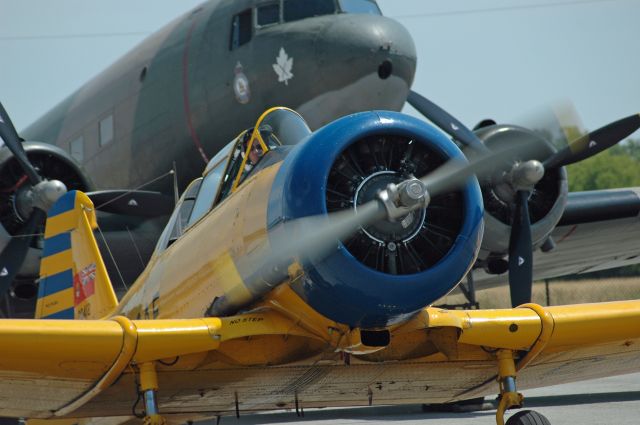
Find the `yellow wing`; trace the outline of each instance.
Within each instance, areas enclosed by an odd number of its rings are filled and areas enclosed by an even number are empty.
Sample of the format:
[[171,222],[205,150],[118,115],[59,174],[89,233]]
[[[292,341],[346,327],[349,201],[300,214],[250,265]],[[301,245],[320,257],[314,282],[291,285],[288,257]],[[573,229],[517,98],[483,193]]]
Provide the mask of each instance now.
[[211,414],[293,407],[298,403],[306,407],[443,402],[497,393],[498,353],[507,351],[515,355],[520,389],[637,371],[640,361],[640,301],[543,308],[533,305],[507,310],[450,311],[428,308],[410,322],[391,330],[389,344],[385,347],[363,346],[358,330],[346,331],[328,325],[306,310],[286,310],[299,300],[284,287],[266,301],[261,311],[228,318],[131,321],[122,317],[101,321],[27,320],[0,320],[0,340],[3,346],[0,381],[0,415],[36,418],[128,416],[138,397],[140,366],[151,363],[157,368],[159,409],[163,414]]

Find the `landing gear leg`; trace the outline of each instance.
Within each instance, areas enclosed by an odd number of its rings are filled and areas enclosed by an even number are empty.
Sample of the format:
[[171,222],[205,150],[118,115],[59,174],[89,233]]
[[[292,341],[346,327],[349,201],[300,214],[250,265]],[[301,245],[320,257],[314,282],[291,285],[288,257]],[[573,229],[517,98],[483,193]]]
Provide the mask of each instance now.
[[159,414],[157,402],[157,395],[158,385],[157,376],[154,363],[150,362],[140,364],[140,390],[143,395],[145,412],[144,425],[166,425],[166,421],[164,417]]
[[504,414],[507,409],[514,408],[518,408],[522,407],[523,398],[522,394],[518,393],[516,389],[516,372],[513,351],[504,349],[497,352],[498,360],[499,374],[498,381],[500,389],[500,399],[496,414],[496,421],[497,425],[505,425],[504,418]]

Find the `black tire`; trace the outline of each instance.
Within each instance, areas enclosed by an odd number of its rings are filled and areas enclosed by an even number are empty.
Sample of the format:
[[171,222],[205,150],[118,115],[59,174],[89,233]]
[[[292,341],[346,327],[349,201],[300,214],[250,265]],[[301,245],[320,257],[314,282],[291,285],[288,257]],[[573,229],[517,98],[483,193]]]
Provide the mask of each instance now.
[[539,413],[535,411],[529,410],[524,410],[518,412],[512,416],[508,419],[505,425],[551,425],[549,421],[546,417]]

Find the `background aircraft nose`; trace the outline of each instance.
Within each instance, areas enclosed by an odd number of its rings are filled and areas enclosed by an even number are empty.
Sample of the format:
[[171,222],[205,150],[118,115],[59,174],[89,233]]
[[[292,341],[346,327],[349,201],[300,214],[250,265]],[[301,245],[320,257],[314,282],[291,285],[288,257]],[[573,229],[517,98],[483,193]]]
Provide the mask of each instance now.
[[416,63],[416,51],[414,43],[408,31],[399,23],[383,16],[348,14],[340,14],[315,18],[318,29],[314,40],[316,55],[312,79],[313,87],[322,87],[323,94],[298,106],[297,109],[307,121],[311,128],[315,129],[332,121],[338,116],[375,109],[400,111],[405,103],[414,78]]
[[416,65],[416,49],[412,38],[406,29],[399,23],[389,18],[381,16],[350,14],[342,14],[334,17],[331,22],[316,39],[316,51],[319,68],[324,71],[323,78],[334,75],[333,71],[348,72],[353,79],[354,73],[359,73],[363,77],[373,74],[377,75],[379,80],[386,80],[393,76],[397,77],[404,81],[408,89],[413,81]]

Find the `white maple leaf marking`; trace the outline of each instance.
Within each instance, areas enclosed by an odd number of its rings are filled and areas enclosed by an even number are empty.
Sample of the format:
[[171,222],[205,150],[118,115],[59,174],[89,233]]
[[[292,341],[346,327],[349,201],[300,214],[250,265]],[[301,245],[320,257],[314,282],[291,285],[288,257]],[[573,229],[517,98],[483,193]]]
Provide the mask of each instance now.
[[293,58],[289,58],[283,47],[282,46],[276,59],[276,63],[272,65],[274,70],[278,76],[278,82],[284,82],[287,86],[289,79],[293,78],[292,68],[293,64]]

